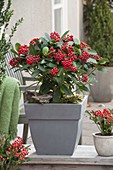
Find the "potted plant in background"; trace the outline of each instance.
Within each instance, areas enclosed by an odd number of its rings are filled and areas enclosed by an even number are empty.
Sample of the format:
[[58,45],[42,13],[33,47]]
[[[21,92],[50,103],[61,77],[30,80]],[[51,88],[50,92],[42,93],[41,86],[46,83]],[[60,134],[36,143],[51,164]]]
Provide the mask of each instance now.
[[100,156],[113,156],[113,131],[112,133],[113,125],[113,109],[108,109],[104,108],[103,110],[99,110],[93,111],[95,110],[87,111],[86,112],[90,117],[91,120],[94,121],[94,122],[97,126],[98,127],[100,132],[97,132],[93,134],[94,144],[95,148],[97,152]]
[[113,98],[113,15],[111,10],[112,4],[112,2],[107,0],[101,0],[103,1],[96,0],[90,1],[92,0],[86,0],[86,4],[84,6],[84,16],[85,34],[86,42],[94,49],[95,49],[100,56],[105,58],[108,59],[109,63],[108,61],[105,65],[107,72],[105,73],[98,71],[95,72],[96,76],[95,79],[96,77],[97,82],[95,82],[94,81],[93,86],[90,86],[91,94],[95,102],[108,102],[112,100]]
[[[57,32],[51,32],[50,35],[46,33],[44,37],[36,38],[30,41],[29,45],[22,45],[18,43],[15,46],[16,50],[12,49],[12,51],[15,55],[14,59],[10,60],[10,65],[14,68],[28,72],[31,76],[37,80],[37,84],[35,92],[28,93],[28,103],[25,104],[25,108],[27,116],[29,120],[31,131],[32,138],[37,152],[39,154],[52,154],[71,155],[78,143],[80,137],[83,113],[86,109],[87,97],[76,93],[79,92],[88,91],[87,85],[92,81],[92,77],[94,70],[102,68],[102,65],[106,60],[97,55],[96,51],[93,50],[86,44],[73,37],[73,35],[69,35],[67,30],[61,37]],[[40,89],[36,92],[37,88]]]
[[28,161],[28,158],[26,156],[28,155],[29,151],[29,146],[27,146],[25,147],[22,142],[22,138],[18,137],[17,138],[16,140],[11,142],[10,140],[10,136],[4,135],[0,135],[0,170],[15,170],[19,169],[19,165],[26,161]]
[[11,0],[8,0],[6,4],[4,0],[1,0],[0,3],[0,84],[5,76],[5,61],[6,55],[10,49],[12,45],[11,46],[11,41],[14,34],[17,29],[18,26],[21,22],[22,24],[23,18],[19,19],[11,29],[11,31],[10,35],[7,35],[7,31],[11,18],[14,13],[14,11],[10,9],[11,7]]

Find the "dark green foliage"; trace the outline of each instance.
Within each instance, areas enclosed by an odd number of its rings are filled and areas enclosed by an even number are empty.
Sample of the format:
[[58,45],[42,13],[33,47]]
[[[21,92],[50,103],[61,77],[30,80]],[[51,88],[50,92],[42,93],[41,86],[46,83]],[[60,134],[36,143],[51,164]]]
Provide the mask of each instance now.
[[3,78],[5,75],[5,56],[7,53],[11,46],[11,38],[12,38],[14,34],[17,29],[18,25],[23,21],[23,18],[19,19],[11,29],[10,36],[9,34],[9,38],[7,41],[5,36],[6,34],[6,32],[8,28],[10,20],[14,12],[14,11],[10,9],[11,7],[11,0],[8,0],[6,5],[4,0],[0,0],[0,36],[1,34],[0,39],[0,83],[1,83]]
[[[109,1],[109,4],[107,0],[87,0],[87,3],[85,7],[84,8],[84,15],[85,29],[85,33],[87,41],[88,44],[95,50],[96,50],[99,55],[105,58],[109,59],[109,61],[107,64],[107,66],[113,66],[113,15],[110,8],[111,5],[112,7],[112,1]],[[110,6],[109,5],[110,2]]]

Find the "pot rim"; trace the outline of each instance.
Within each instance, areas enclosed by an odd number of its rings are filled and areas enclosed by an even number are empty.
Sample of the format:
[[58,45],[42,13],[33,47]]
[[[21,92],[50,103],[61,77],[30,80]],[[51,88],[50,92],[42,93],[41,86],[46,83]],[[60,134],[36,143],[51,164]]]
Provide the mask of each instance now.
[[94,136],[92,137],[101,138],[107,138],[105,139],[109,138],[113,138],[113,132],[112,135],[104,136],[100,134],[102,133],[98,132],[94,132],[92,135]]
[[63,106],[64,105],[69,105],[67,106],[74,105],[79,106],[83,104],[88,98],[88,95],[85,94],[83,97],[83,99],[80,103],[76,104],[72,103],[46,103],[42,104],[38,103],[28,103],[27,101],[23,104],[25,105],[29,105],[27,104],[32,105],[43,105],[41,106],[45,105],[48,105],[53,107],[53,105],[57,105],[55,106],[59,105]]

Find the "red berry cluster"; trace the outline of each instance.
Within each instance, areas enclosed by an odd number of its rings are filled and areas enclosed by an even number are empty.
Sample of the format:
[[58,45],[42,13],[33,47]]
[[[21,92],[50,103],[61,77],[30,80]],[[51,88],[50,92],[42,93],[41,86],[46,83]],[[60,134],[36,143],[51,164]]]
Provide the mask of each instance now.
[[54,52],[55,59],[56,61],[60,61],[67,55],[63,53],[62,52],[59,48],[58,50],[55,54]]
[[73,41],[73,35],[67,35],[67,36],[63,38],[63,40],[67,41],[70,42],[68,41]]
[[0,155],[0,160],[3,161],[4,161],[4,157]]
[[28,156],[29,151],[28,153],[28,149],[27,149],[23,146],[22,139],[23,138],[17,137],[18,139],[12,143],[12,144],[8,149],[7,154],[10,155],[10,154],[16,156],[14,157],[18,157],[20,160],[24,160],[26,156],[27,154]]
[[81,59],[82,63],[87,63],[85,62],[89,59],[90,55],[88,52],[83,50],[82,53],[83,54],[78,57]]
[[87,44],[84,42],[80,42],[80,48],[82,49],[87,47]]
[[91,58],[94,58],[96,60],[100,60],[102,58],[98,55],[94,55],[96,56],[92,55],[91,54]]
[[59,71],[59,69],[55,67],[54,68],[50,70],[50,74],[53,76],[55,76]]
[[56,32],[51,32],[50,34],[50,38],[56,40],[54,41],[59,42],[61,38],[60,39],[60,35]]
[[91,119],[95,118],[93,117],[98,117],[103,119],[106,123],[110,124],[112,122],[113,124],[113,114],[111,114],[110,110],[109,110],[105,108],[102,110],[96,110],[98,111],[91,110],[90,113]]
[[11,59],[9,62],[9,64],[13,67],[18,66],[18,62],[20,61],[20,57],[18,57]]
[[29,47],[26,45],[22,46],[20,46],[18,52],[18,54],[25,55],[27,55],[29,50]]
[[9,139],[5,138],[0,139],[0,148],[3,150],[0,150],[0,161],[2,161],[4,165],[4,163],[11,165],[9,164],[13,164],[16,165],[21,163],[25,161],[27,155],[29,154],[28,147],[25,147],[23,144],[22,139],[21,137],[17,137],[17,139],[13,142],[11,143]]
[[62,45],[62,47],[61,47],[64,52],[68,52],[67,51],[68,42],[64,42]]
[[67,58],[65,58],[64,61],[61,62],[64,67],[64,69],[65,69],[69,68],[69,70],[72,65],[73,64],[71,60]]
[[37,40],[41,40],[38,38],[33,38],[30,42],[30,44],[35,45]]
[[26,62],[27,64],[32,65],[34,63],[38,63],[40,59],[40,56],[39,55],[35,56],[31,55],[28,57],[27,56]]
[[88,76],[84,74],[82,74],[82,82],[87,82],[88,80]]
[[61,62],[64,67],[64,70],[69,69],[74,72],[78,69],[77,68],[73,66],[73,63],[71,59],[66,58]]
[[70,57],[71,61],[74,61],[77,57],[74,52],[73,47],[69,45],[68,50],[68,57]]
[[78,69],[74,66],[71,66],[70,69],[72,72],[76,72],[77,70]]

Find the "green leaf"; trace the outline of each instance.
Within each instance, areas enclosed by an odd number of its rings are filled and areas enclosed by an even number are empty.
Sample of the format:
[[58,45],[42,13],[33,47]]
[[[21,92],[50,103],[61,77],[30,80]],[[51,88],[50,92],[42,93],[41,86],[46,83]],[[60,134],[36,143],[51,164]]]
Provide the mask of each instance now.
[[[89,83],[96,82],[96,80],[94,76],[90,76],[92,77],[89,77],[88,81]],[[90,85],[91,85],[91,84],[90,83]]]
[[40,93],[42,94],[46,94],[52,89],[53,85],[53,83],[48,81],[44,81],[42,85],[40,87]]
[[108,73],[108,70],[106,68],[102,67],[98,67],[98,69],[97,67],[98,71],[101,71],[105,73]]
[[46,62],[43,58],[42,61],[41,60],[40,64],[45,64]]
[[97,62],[100,64],[106,64],[104,63],[108,62],[110,61],[106,58],[102,58]]
[[39,73],[39,70],[38,69],[34,71],[31,75],[33,78],[37,77]]
[[36,56],[35,55],[37,54],[35,48],[31,43],[29,49],[29,54],[32,55]]
[[71,78],[74,83],[76,84],[77,82],[76,78],[71,75],[70,76]]
[[45,58],[46,61],[53,62],[53,59],[51,58]]
[[46,70],[43,66],[39,64],[38,66],[39,70],[41,70],[43,72],[47,71]]
[[50,40],[50,35],[47,33],[45,33],[45,37],[48,38],[46,39],[50,41],[51,39]]
[[82,53],[81,49],[78,49],[78,54],[81,55],[82,55]]
[[92,63],[97,64],[97,61],[95,59],[91,58],[90,57],[87,61],[88,63]]
[[84,50],[86,51],[91,55],[97,55],[97,52],[94,50]]
[[19,71],[28,70],[30,66],[29,65],[25,65],[17,69],[16,70],[15,72],[21,70]]
[[88,86],[87,88],[85,85],[80,86],[82,85],[79,85],[79,89],[83,92],[84,91],[89,92]]
[[22,45],[20,43],[16,43],[15,46],[16,51],[18,51],[20,46]]
[[59,86],[55,91],[53,95],[53,102],[59,102],[61,97],[61,92]]
[[73,45],[73,41],[69,41],[68,44],[68,45],[72,46]]
[[80,40],[76,38],[74,38],[74,40],[75,44],[80,45]]
[[47,63],[46,65],[51,68],[56,67],[57,67],[55,64],[51,63]]
[[41,41],[42,39],[43,44],[47,46],[48,45],[48,41],[43,37],[40,37]]
[[84,64],[84,68],[87,69],[88,69],[88,65],[86,64]]
[[35,48],[35,50],[38,51],[41,49],[39,47],[36,43]]
[[59,71],[57,75],[58,76],[64,77],[63,76],[64,68],[60,67],[59,68],[58,67]]
[[30,67],[30,65],[26,65],[22,66],[24,69],[26,69]]
[[61,37],[62,38],[64,38],[69,32],[69,30],[65,32]]
[[64,83],[61,87],[61,88],[66,95],[72,95],[72,93],[68,86],[65,84]]
[[63,81],[62,77],[60,76],[58,77],[54,77],[54,79],[58,84],[59,86],[62,85]]
[[79,55],[83,54],[82,53],[81,49],[80,49],[76,47],[74,47],[74,52]]
[[13,49],[11,49],[11,51],[13,54],[18,55],[18,53]]
[[77,67],[77,66],[76,62],[73,62],[73,66]]
[[45,47],[43,47],[42,51],[43,55],[47,55],[49,51],[49,49],[46,45]]
[[61,48],[61,47],[63,43],[63,41],[60,41],[56,43],[57,47]]

